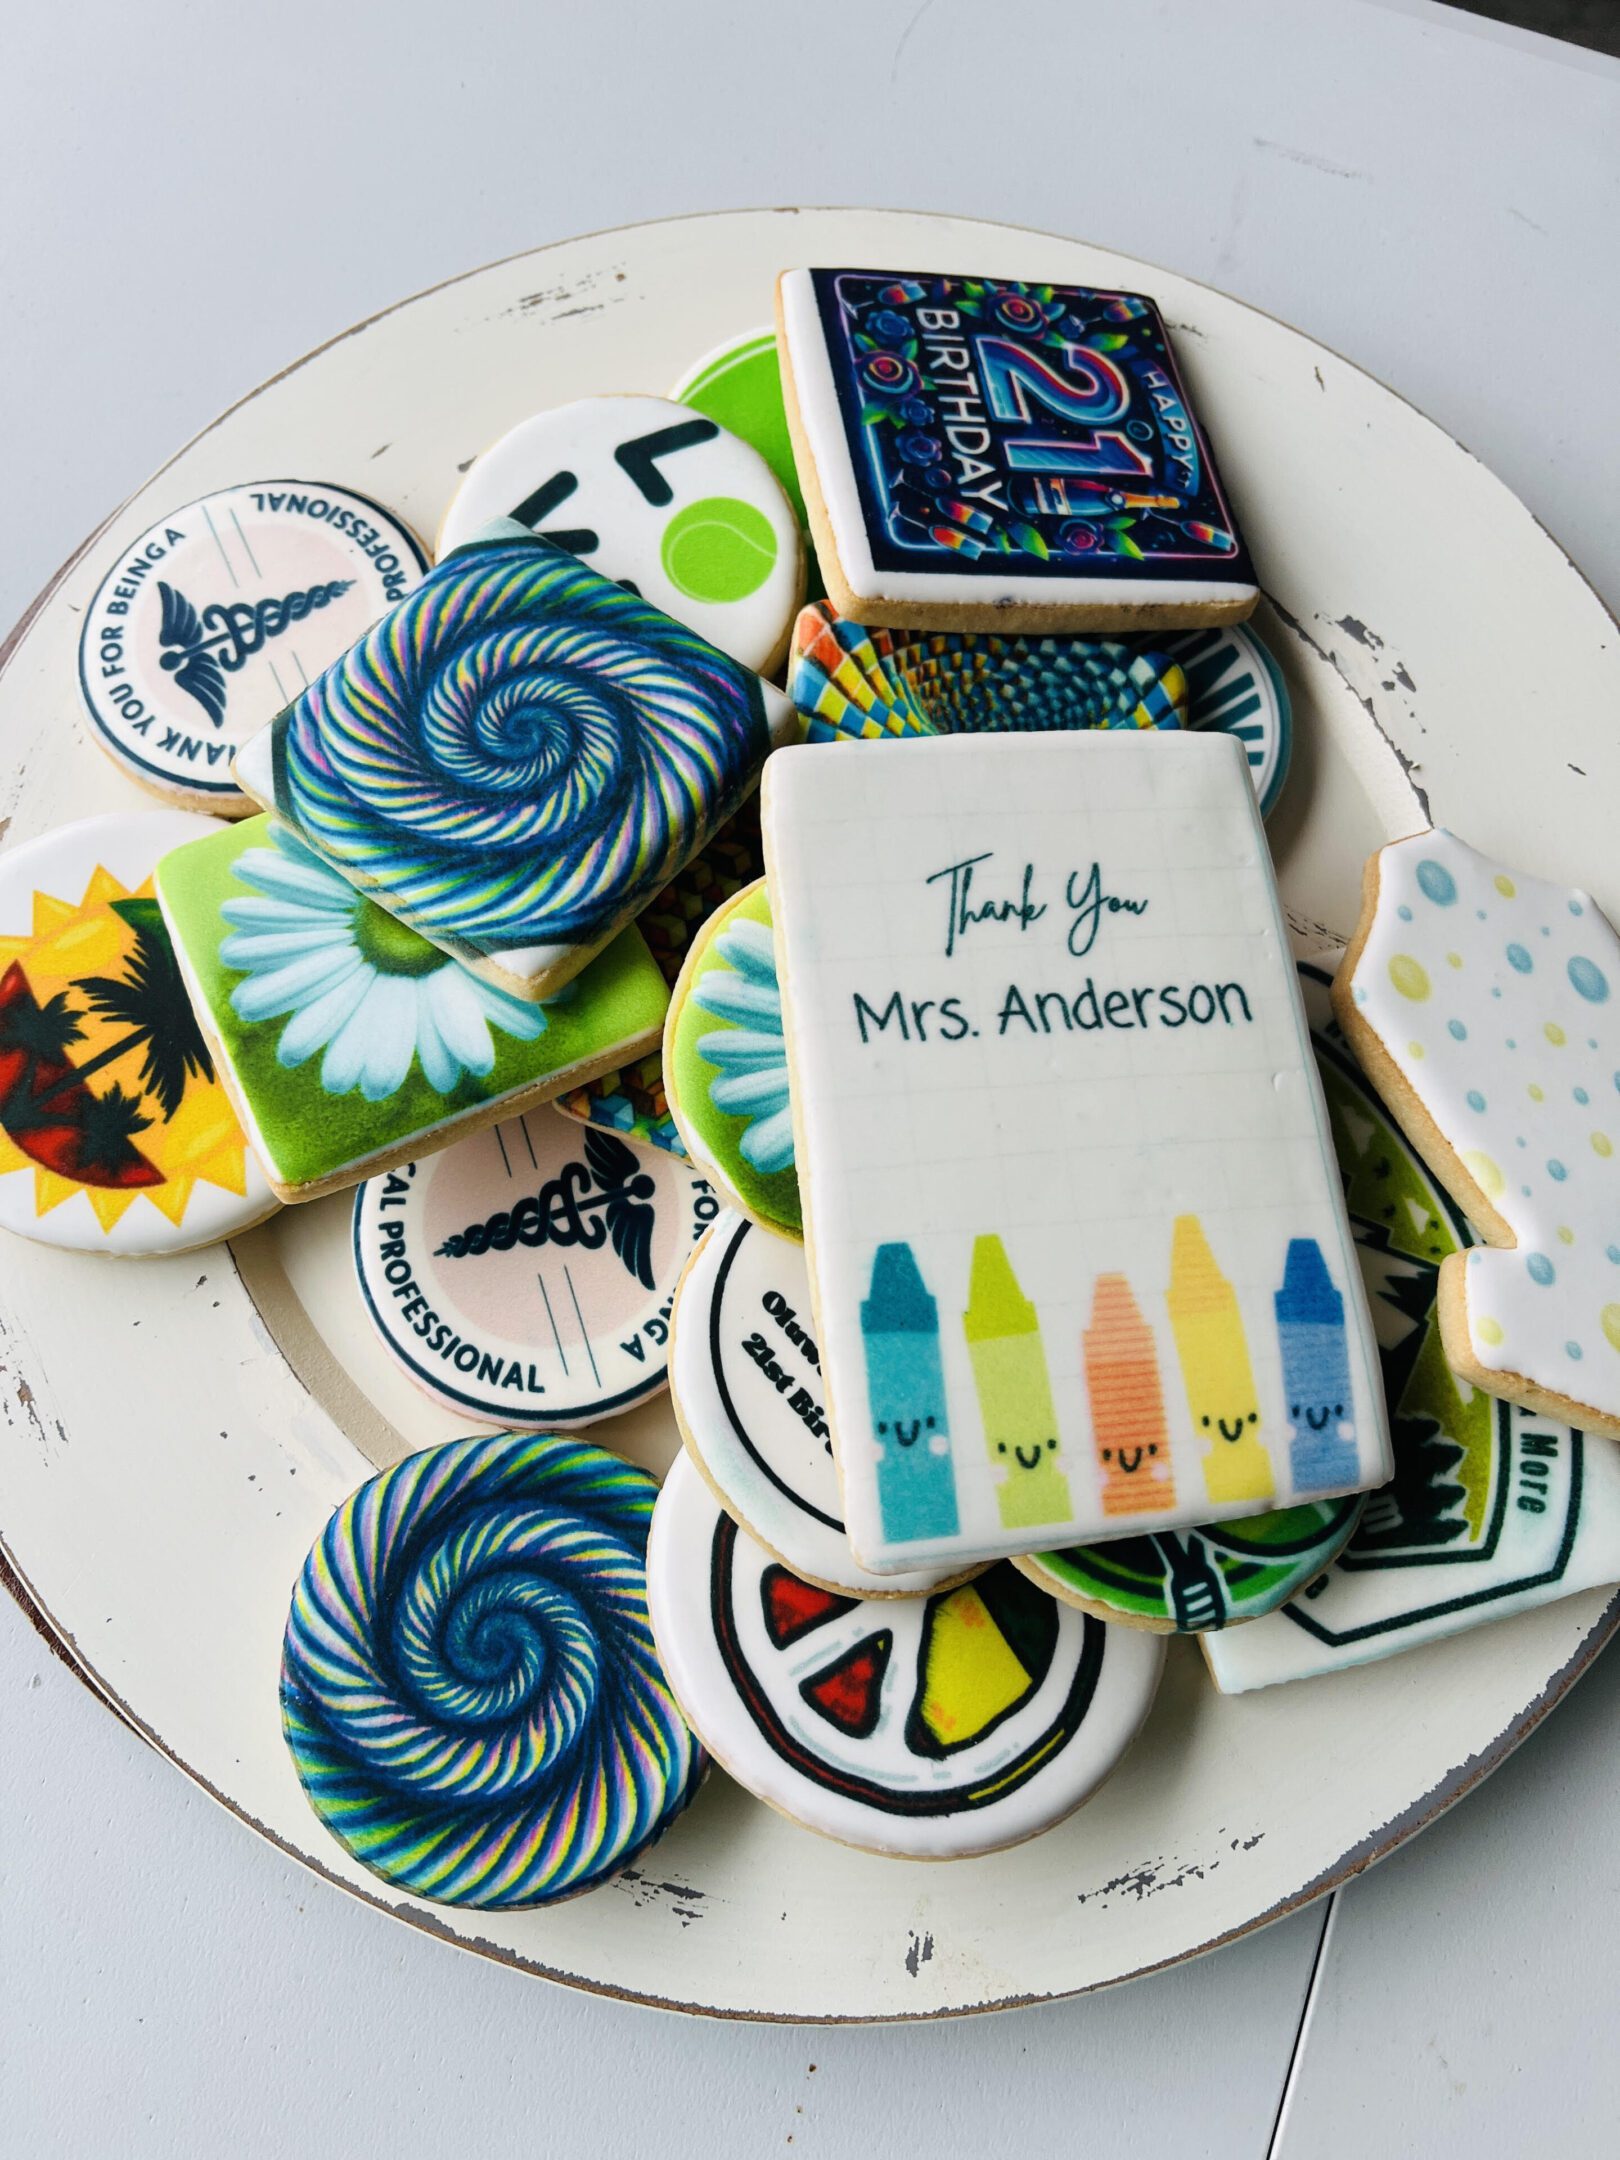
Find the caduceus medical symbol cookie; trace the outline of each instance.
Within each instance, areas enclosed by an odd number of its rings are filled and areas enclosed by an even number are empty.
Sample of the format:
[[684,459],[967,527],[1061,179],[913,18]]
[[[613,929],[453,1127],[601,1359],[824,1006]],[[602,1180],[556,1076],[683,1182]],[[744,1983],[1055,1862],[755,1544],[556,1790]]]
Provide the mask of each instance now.
[[174,675],[175,683],[201,706],[216,729],[225,722],[230,677],[238,673],[269,642],[352,589],[353,580],[332,580],[251,603],[211,601],[200,609],[179,589],[162,580],[157,584],[162,608],[159,635],[161,670]]
[[1620,939],[1586,893],[1506,870],[1442,830],[1386,846],[1366,866],[1361,924],[1333,989],[1334,1010],[1358,1058],[1420,1153],[1488,1242],[1443,1260],[1439,1312],[1447,1359],[1453,1368],[1484,1391],[1620,1439],[1620,1031]]
[[596,1250],[608,1240],[624,1268],[647,1288],[653,1287],[651,1251],[656,1212],[652,1202],[657,1182],[628,1147],[605,1133],[588,1129],[583,1138],[585,1161],[571,1160],[557,1176],[544,1180],[537,1192],[450,1235],[438,1249],[439,1255],[452,1259],[523,1246],[534,1248],[548,1245]]

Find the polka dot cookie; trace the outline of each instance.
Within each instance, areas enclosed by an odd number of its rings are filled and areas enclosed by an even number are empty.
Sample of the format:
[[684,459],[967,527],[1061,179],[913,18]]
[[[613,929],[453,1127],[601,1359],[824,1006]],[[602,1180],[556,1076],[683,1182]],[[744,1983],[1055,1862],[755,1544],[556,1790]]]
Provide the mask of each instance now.
[[1507,871],[1441,830],[1385,847],[1367,864],[1360,926],[1332,993],[1335,1010],[1358,1058],[1435,1174],[1482,1231],[1486,1243],[1444,1261],[1439,1308],[1447,1358],[1456,1371],[1491,1394],[1620,1439],[1620,946],[1620,938],[1585,893]]

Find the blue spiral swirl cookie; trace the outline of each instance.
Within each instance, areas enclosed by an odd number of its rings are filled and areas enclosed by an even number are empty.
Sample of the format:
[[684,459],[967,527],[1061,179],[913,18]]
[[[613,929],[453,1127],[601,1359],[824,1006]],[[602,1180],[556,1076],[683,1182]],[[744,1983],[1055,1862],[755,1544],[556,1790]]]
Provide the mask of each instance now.
[[648,1619],[644,1550],[657,1486],[646,1474],[578,1439],[504,1434],[428,1449],[368,1481],[337,1510],[306,1562],[295,1588],[284,1644],[281,1687],[284,1734],[315,1813],[355,1857],[393,1886],[440,1903],[501,1910],[545,1904],[591,1887],[623,1868],[690,1802],[706,1766],[664,1680]]
[[786,702],[704,639],[549,543],[504,525],[496,536],[456,550],[239,756],[239,780],[383,908],[502,987],[526,997],[548,996],[694,856],[749,792],[770,742],[772,716],[785,726]]

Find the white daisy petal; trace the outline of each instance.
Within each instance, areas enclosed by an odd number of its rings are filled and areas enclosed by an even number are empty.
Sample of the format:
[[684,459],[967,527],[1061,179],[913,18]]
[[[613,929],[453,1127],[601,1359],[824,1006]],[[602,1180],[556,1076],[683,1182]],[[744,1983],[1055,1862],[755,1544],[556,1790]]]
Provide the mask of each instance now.
[[[249,1021],[258,1021],[298,1009],[342,978],[358,959],[351,945],[325,948],[278,965],[265,973],[249,975],[232,993],[231,1003],[238,1016]],[[220,949],[220,956],[227,966],[233,965],[230,939]]]
[[356,1087],[365,1068],[369,1035],[369,1005],[379,977],[369,967],[365,972],[365,987],[362,995],[344,1021],[331,1036],[322,1063],[320,1077],[324,1091],[332,1095],[344,1095]]
[[466,979],[477,996],[487,1018],[504,1032],[522,1041],[535,1040],[546,1030],[547,1018],[543,1005],[530,1001],[523,1001],[468,974]]
[[462,1068],[480,1076],[487,1075],[494,1064],[495,1052],[480,994],[482,987],[458,965],[452,965],[425,979],[425,986],[432,1003],[434,1018],[444,1044]]
[[352,909],[356,896],[346,881],[282,834],[277,834],[275,849],[251,848],[238,857],[232,867],[235,878],[259,891],[288,899],[330,904],[335,899]]
[[417,1052],[427,1083],[442,1096],[453,1090],[461,1074],[461,1065],[445,1041],[437,1021],[431,987],[433,977],[416,982],[415,1036]]
[[269,929],[259,928],[237,930],[228,941],[231,966],[258,972],[283,959],[318,950],[346,950],[353,954],[353,943],[346,924],[329,923],[310,926]]
[[417,982],[401,976],[380,975],[364,1002],[369,1024],[363,1070],[360,1082],[361,1093],[368,1102],[381,1102],[396,1092],[405,1080],[416,1052]]
[[336,895],[330,904],[313,900],[279,898],[250,894],[223,902],[219,911],[226,921],[237,927],[294,927],[322,922],[346,926],[354,911],[349,901]]
[[282,1032],[277,1047],[278,1063],[287,1068],[297,1067],[335,1035],[364,996],[373,972],[356,958],[351,972],[293,1015]]

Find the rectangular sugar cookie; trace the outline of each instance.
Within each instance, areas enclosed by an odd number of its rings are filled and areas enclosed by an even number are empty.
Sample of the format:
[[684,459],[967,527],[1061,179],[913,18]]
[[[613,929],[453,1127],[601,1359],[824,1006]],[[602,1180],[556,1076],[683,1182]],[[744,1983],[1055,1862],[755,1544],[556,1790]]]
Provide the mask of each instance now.
[[778,280],[777,315],[786,408],[824,580],[840,611],[863,624],[991,631],[1111,630],[1206,626],[1247,617],[1259,597],[1254,573],[1154,301],[1142,295],[989,278],[866,270],[792,269]]
[[795,732],[785,697],[690,629],[523,527],[501,521],[451,555],[237,755],[237,782],[373,901],[496,987],[526,1000],[551,997],[682,870],[751,793],[771,742]]
[[650,1051],[659,1041],[669,990],[639,931],[627,929],[553,1000],[539,1005],[496,990],[376,907],[271,818],[261,815],[173,850],[158,865],[155,886],[176,958],[221,1080],[277,1197],[293,1203],[342,1188],[482,1125],[505,1119]]
[[856,758],[829,744],[783,751],[766,766],[763,827],[790,1059],[798,1166],[828,1400],[851,1540],[863,1563],[881,1573],[1219,1520],[1382,1484],[1391,1468],[1384,1407],[1361,1285],[1266,846],[1239,743],[1223,736],[1125,733],[872,743]]

